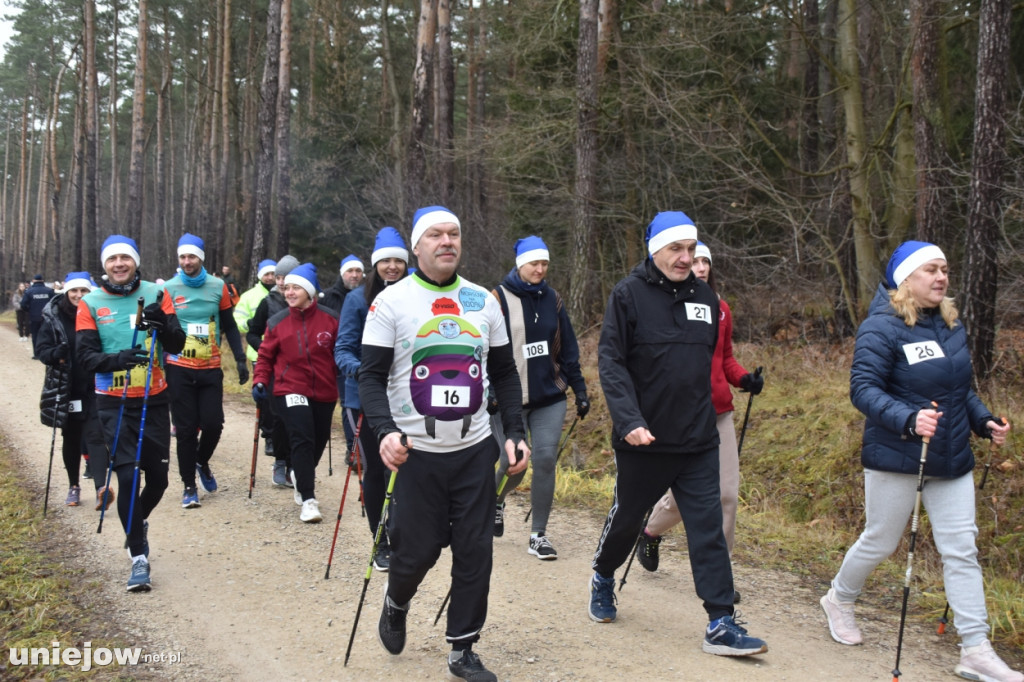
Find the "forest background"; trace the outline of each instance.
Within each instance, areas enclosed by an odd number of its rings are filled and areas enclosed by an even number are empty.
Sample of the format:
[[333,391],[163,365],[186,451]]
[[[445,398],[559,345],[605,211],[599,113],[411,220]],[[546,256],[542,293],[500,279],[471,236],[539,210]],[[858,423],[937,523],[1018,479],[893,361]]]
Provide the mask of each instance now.
[[[1013,420],[1022,411],[1024,267],[1024,3],[1007,0],[761,0],[136,0],[5,0],[16,11],[0,70],[0,288],[6,292],[39,271],[52,281],[77,268],[100,274],[99,245],[112,232],[138,239],[146,278],[170,277],[176,264],[175,244],[186,230],[205,238],[208,270],[232,265],[243,288],[253,283],[256,261],[289,253],[318,264],[322,287],[333,283],[341,257],[352,251],[368,262],[375,231],[391,224],[408,236],[416,207],[442,203],[462,217],[465,239],[464,274],[490,287],[514,264],[512,245],[518,237],[538,233],[552,247],[551,283],[563,293],[583,342],[588,381],[597,386],[593,339],[609,289],[644,256],[643,229],[658,210],[684,210],[712,250],[720,291],[733,308],[740,360],[767,366],[769,387],[753,414],[742,498],[752,532],[750,558],[826,577],[855,533],[862,514],[857,453],[861,420],[845,396],[851,341],[893,248],[908,237],[935,241],[945,250],[985,400]],[[1020,436],[994,460],[994,484],[979,522],[997,639],[1024,644],[1024,536]],[[607,414],[596,394],[594,416],[578,431],[560,483],[559,498],[603,504],[611,482]],[[922,572],[931,607],[941,612],[941,573],[926,545]],[[901,572],[896,562],[882,580]]]

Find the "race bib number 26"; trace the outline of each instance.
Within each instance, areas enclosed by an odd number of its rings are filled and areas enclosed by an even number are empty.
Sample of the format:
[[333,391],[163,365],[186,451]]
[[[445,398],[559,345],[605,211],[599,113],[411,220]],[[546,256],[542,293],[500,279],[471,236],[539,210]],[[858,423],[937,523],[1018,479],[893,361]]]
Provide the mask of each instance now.
[[941,346],[935,341],[925,341],[923,342],[904,344],[902,347],[909,365],[913,365],[921,362],[945,357]]

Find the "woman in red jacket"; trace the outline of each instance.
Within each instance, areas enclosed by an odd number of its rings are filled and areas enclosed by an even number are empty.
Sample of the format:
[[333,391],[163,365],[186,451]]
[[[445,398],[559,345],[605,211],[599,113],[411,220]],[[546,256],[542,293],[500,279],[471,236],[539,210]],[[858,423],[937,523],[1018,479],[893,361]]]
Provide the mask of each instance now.
[[317,523],[323,520],[315,494],[315,470],[329,439],[334,409],[338,396],[333,350],[338,328],[337,313],[317,306],[318,285],[316,267],[308,262],[295,268],[285,277],[282,292],[289,307],[272,316],[268,322],[254,370],[252,394],[257,403],[267,398],[267,385],[273,377],[273,396],[274,414],[280,416],[291,448],[295,502],[301,506],[300,520],[306,523]]
[[[763,388],[763,378],[759,375],[751,374],[734,358],[732,348],[732,320],[730,306],[719,296],[720,309],[719,332],[711,369],[712,399],[717,416],[717,424],[720,440],[720,482],[724,532],[730,555],[733,550],[739,485],[739,467],[737,438],[734,424],[731,385],[757,396]],[[643,567],[651,572],[658,567],[658,547],[662,534],[681,521],[672,493],[667,494],[655,505],[637,548],[637,557]],[[710,250],[704,243],[698,242],[694,257],[693,268],[694,274],[715,289]]]

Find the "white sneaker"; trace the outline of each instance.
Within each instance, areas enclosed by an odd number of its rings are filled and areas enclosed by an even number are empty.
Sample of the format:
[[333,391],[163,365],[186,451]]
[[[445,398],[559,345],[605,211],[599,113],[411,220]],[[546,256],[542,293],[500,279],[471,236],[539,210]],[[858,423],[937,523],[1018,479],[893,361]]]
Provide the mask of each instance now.
[[314,497],[303,502],[300,514],[300,520],[305,523],[317,523],[322,522],[323,518],[319,510],[318,501]]
[[301,493],[297,490],[297,481],[294,470],[290,470],[293,490],[293,499],[297,505],[303,505],[303,501]]
[[989,641],[985,640],[980,645],[968,647],[962,646],[960,661],[954,668],[954,672],[961,677],[980,682],[1024,682],[1024,675],[1009,668],[1003,660],[997,655]]
[[846,645],[858,645],[862,643],[862,635],[855,621],[854,612],[854,604],[850,602],[840,602],[836,600],[834,588],[830,588],[828,592],[819,600],[827,619],[832,638],[837,642]]

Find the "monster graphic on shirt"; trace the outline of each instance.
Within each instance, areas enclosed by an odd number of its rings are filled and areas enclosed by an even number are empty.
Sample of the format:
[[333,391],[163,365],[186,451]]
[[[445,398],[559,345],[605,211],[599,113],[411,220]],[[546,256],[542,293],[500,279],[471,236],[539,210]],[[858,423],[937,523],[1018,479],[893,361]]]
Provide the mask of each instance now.
[[415,411],[424,416],[428,434],[434,435],[436,421],[463,421],[462,436],[467,433],[473,415],[482,404],[484,389],[482,360],[483,356],[483,343],[480,332],[464,318],[451,315],[442,315],[431,319],[419,329],[414,342],[410,380],[410,393]]

